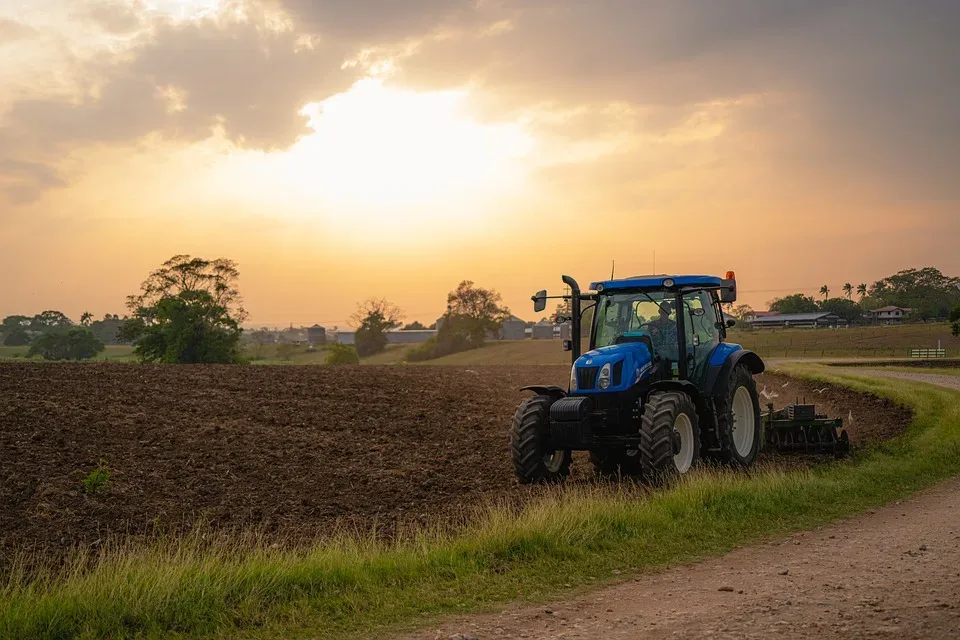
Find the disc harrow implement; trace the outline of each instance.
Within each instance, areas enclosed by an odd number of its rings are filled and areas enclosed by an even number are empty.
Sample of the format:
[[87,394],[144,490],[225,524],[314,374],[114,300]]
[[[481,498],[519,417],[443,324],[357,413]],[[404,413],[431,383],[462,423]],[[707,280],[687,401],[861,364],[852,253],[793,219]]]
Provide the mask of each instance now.
[[850,451],[849,437],[843,427],[843,419],[832,419],[822,414],[817,413],[815,405],[796,403],[779,410],[774,410],[773,405],[768,403],[768,410],[763,416],[765,447],[781,453],[832,454],[838,458],[848,455]]

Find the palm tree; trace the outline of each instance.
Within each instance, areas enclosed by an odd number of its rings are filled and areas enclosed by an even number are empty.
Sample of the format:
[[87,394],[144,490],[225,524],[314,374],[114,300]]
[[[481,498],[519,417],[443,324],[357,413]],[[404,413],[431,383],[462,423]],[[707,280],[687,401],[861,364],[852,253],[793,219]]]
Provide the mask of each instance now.
[[93,317],[92,313],[88,312],[84,312],[81,316],[80,323],[81,326],[85,327],[89,326]]
[[844,293],[848,298],[852,300],[853,289],[853,285],[848,282],[843,285],[842,289]]
[[820,289],[820,294],[823,295],[826,301],[829,297],[829,289],[827,285],[823,285]]
[[868,289],[866,283],[861,283],[857,288],[857,293],[862,301],[867,295]]

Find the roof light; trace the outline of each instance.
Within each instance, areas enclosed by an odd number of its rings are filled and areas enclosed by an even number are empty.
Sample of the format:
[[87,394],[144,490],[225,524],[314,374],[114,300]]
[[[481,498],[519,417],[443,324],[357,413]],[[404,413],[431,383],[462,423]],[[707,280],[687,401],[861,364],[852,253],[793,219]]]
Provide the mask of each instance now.
[[598,292],[602,292],[604,289],[604,285],[601,283],[599,283],[596,288],[596,289]]
[[733,271],[727,271],[726,274],[726,278],[724,278],[728,280],[732,280],[736,279],[735,272]]
[[666,288],[671,288],[675,285],[675,281],[671,278],[667,278],[665,279],[664,279],[662,285]]

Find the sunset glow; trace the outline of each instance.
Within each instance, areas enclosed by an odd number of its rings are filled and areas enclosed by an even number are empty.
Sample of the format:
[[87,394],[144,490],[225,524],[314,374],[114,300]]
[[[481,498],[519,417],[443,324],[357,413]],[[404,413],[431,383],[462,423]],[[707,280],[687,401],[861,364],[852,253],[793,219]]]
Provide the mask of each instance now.
[[[605,275],[614,259],[623,274],[659,271],[738,274],[745,302],[760,308],[776,295],[880,278],[901,268],[930,264],[950,273],[960,271],[957,182],[960,82],[949,62],[957,41],[949,28],[960,16],[946,4],[922,13],[877,8],[865,0],[789,10],[775,2],[747,14],[738,3],[583,3],[435,2],[271,0],[37,0],[0,6],[0,273],[19,274],[0,283],[0,315],[60,308],[71,315],[117,313],[148,270],[178,252],[237,260],[253,323],[345,322],[362,297],[386,296],[416,319],[431,321],[443,311],[446,293],[464,278],[495,288],[515,313],[532,318],[528,295],[541,288],[559,289],[562,272],[586,281]],[[803,246],[803,261],[783,248]]]

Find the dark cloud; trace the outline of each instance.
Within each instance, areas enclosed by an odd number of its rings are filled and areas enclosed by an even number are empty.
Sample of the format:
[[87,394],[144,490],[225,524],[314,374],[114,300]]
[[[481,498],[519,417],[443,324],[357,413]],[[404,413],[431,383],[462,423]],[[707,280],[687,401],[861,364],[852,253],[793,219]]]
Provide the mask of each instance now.
[[461,24],[471,22],[477,0],[278,0],[283,7],[303,28],[312,30],[329,37],[345,40],[361,46],[385,44],[411,37],[420,36],[446,23]]
[[0,157],[0,191],[5,192],[8,198],[15,204],[21,204],[33,201],[44,191],[51,188],[65,187],[67,183],[57,170],[44,164]]

